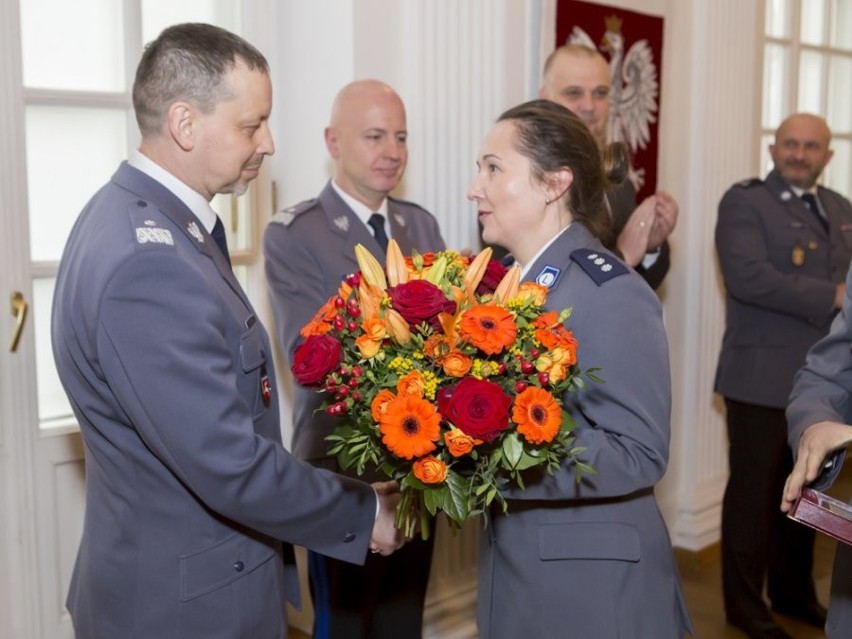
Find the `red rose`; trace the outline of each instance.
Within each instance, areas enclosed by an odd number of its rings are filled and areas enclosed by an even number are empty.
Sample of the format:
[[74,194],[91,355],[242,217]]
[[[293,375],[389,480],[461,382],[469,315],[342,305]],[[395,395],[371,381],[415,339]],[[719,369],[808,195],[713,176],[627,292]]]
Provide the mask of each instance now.
[[507,272],[509,270],[497,260],[491,259],[487,264],[482,278],[476,290],[476,294],[483,295],[493,293]]
[[439,330],[440,326],[437,317],[439,313],[444,312],[451,314],[455,312],[456,304],[445,296],[441,289],[426,280],[413,280],[388,289],[387,292],[391,300],[392,308],[399,312],[412,329],[424,322],[429,323],[435,330]]
[[437,396],[439,411],[444,418],[448,420],[467,435],[489,443],[508,427],[509,414],[512,398],[496,383],[471,377],[465,377],[456,385],[442,389]]
[[340,342],[335,338],[327,334],[309,336],[304,343],[298,346],[295,352],[291,369],[296,381],[305,386],[320,386],[327,374],[336,369],[341,359],[342,351]]

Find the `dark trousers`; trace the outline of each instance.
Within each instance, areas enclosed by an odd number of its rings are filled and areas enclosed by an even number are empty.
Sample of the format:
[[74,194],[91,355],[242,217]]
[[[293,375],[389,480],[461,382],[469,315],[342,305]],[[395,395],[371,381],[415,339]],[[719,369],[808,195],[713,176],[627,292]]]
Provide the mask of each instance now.
[[315,613],[313,639],[418,639],[422,638],[423,610],[433,548],[433,538],[424,541],[417,537],[388,557],[368,553],[365,566],[358,566],[309,551],[309,576]]
[[779,509],[784,484],[793,464],[792,452],[787,444],[787,424],[783,410],[753,405],[726,399],[730,474],[722,505],[722,569],[724,601],[727,618],[762,625],[774,623],[763,599],[763,587],[766,582],[768,596],[774,605],[795,606],[816,601],[812,574],[814,534],[812,529],[788,519]]

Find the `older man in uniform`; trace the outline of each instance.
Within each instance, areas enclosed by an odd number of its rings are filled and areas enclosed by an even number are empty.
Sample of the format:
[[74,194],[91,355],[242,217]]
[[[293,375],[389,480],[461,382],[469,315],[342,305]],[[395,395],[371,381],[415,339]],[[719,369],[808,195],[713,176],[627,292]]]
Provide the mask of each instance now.
[[769,149],[775,165],[765,180],[749,179],[731,187],[720,201],[715,243],[726,290],[726,327],[717,369],[715,390],[725,398],[729,444],[729,478],[722,509],[722,550],[724,605],[729,623],[744,630],[749,637],[774,638],[790,637],[774,620],[762,596],[765,581],[773,610],[821,627],[825,621],[825,609],[817,601],[812,577],[813,531],[784,518],[775,506],[792,466],[792,454],[787,442],[787,426],[784,411],[796,371],[804,364],[807,350],[826,333],[844,297],[844,278],[852,257],[852,206],[844,196],[815,184],[831,157],[829,129],[820,117],[796,113],[782,122]]
[[[300,329],[336,291],[345,276],[358,270],[353,247],[361,243],[384,264],[387,238],[395,238],[404,254],[442,250],[445,246],[434,217],[420,206],[388,196],[401,180],[407,161],[407,134],[404,104],[388,85],[374,80],[362,80],[344,86],[333,103],[330,125],[324,130],[327,148],[336,165],[334,175],[318,197],[277,214],[266,230],[264,240],[265,264],[279,343],[290,360],[298,343]],[[380,556],[368,557],[365,567],[355,567],[327,556],[311,553],[309,570],[315,610],[313,639],[416,639],[422,636],[422,617],[433,543],[416,538],[399,551],[391,562]],[[336,460],[328,457],[325,437],[333,431],[335,419],[317,410],[322,399],[313,389],[295,388],[293,452],[315,465],[339,471]]]
[[53,347],[59,376],[72,404],[85,443],[87,499],[83,533],[67,600],[77,637],[89,639],[226,639],[287,638],[284,599],[298,603],[297,578],[290,541],[352,562],[363,562],[371,537],[374,551],[391,552],[399,541],[393,527],[395,501],[387,495],[376,496],[369,485],[311,468],[292,457],[282,445],[274,369],[267,334],[231,270],[222,222],[208,204],[216,193],[243,193],[274,147],[268,124],[272,97],[267,62],[260,52],[239,37],[209,24],[180,24],[168,28],[142,53],[133,88],[133,104],[142,135],[141,145],[87,204],[72,229],[59,266],[52,318]]
[[[667,238],[674,229],[678,214],[678,204],[671,195],[663,191],[648,197],[637,207],[635,189],[628,179],[606,194],[613,220],[614,245],[607,247],[614,250],[656,290],[664,280],[670,265],[670,252]],[[559,103],[577,114],[586,124],[602,148],[606,145],[611,106],[610,102],[611,84],[608,64],[599,52],[579,44],[569,44],[556,49],[545,62],[539,97]]]

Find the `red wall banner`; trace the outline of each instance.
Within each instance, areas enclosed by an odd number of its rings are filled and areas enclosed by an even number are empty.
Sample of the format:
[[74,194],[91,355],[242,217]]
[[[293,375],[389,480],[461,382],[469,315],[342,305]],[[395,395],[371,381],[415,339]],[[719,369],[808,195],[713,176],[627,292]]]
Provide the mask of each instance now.
[[627,144],[633,158],[630,177],[637,189],[637,202],[656,192],[657,181],[658,129],[660,110],[661,67],[663,43],[663,18],[579,0],[557,0],[556,19],[556,47],[571,42],[583,43],[598,50],[609,62],[612,87],[609,132],[609,141],[622,141]]

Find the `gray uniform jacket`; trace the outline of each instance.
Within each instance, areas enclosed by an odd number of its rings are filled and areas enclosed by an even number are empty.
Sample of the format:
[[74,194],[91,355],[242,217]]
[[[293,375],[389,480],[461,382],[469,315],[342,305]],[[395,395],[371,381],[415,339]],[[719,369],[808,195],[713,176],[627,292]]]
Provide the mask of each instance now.
[[807,350],[827,332],[835,312],[833,307],[836,285],[843,281],[852,256],[852,206],[846,198],[831,190],[818,188],[818,197],[831,225],[828,233],[775,170],[763,182],[757,179],[741,182],[727,191],[720,202],[716,232],[716,246],[726,291],[726,325],[716,374],[715,391],[727,398],[756,405],[782,409],[786,406],[795,373],[804,363]]
[[[298,585],[290,547],[276,540],[285,540],[349,561],[363,563],[372,530],[377,503],[371,486],[313,469],[282,448],[274,371],[266,332],[216,244],[188,208],[162,185],[125,163],[85,207],[71,233],[59,267],[52,317],[53,347],[58,371],[81,428],[86,454],[87,498],[83,535],[67,602],[79,639],[285,638],[284,598],[298,602]],[[265,402],[262,385],[266,375],[272,394]]]
[[577,446],[586,448],[581,457],[599,472],[576,484],[573,467],[566,463],[553,477],[544,472],[528,476],[525,490],[509,491],[509,515],[495,515],[483,534],[479,569],[478,624],[482,639],[516,639],[520,637],[550,637],[606,639],[648,637],[659,639],[682,637],[692,627],[679,582],[668,532],[652,491],[666,470],[669,452],[671,395],[667,339],[664,331],[660,302],[643,280],[614,257],[579,223],[574,223],[537,259],[525,278],[551,286],[546,306],[553,310],[574,308],[567,325],[578,341],[578,357],[581,368],[601,367],[602,385],[590,382],[584,390],[564,395],[565,406],[577,422]]
[[[300,330],[338,289],[342,279],[359,269],[354,252],[355,245],[361,243],[384,265],[384,255],[369,229],[340,197],[329,182],[317,198],[309,200],[276,215],[265,231],[264,238],[265,267],[278,340],[288,362],[292,362],[292,355],[300,341]],[[292,451],[300,458],[316,461],[325,457],[328,443],[323,439],[333,431],[336,421],[322,412],[316,412],[323,398],[316,391],[296,384],[294,390],[293,434]],[[434,217],[419,205],[388,197],[388,217],[392,237],[398,243],[403,254],[408,255],[414,250],[423,253],[443,250],[445,245]]]
[[[799,441],[805,429],[816,422],[829,421],[852,424],[852,329],[852,268],[847,277],[847,289],[842,311],[833,322],[829,334],[814,345],[808,353],[805,366],[797,373],[787,412],[789,441],[792,451],[797,452]],[[852,546],[838,543],[835,563],[832,575],[832,587],[826,633],[830,639],[849,638],[852,634]],[[831,486],[839,473],[845,458],[846,448],[830,457],[830,462],[812,486],[818,490],[824,490]]]

